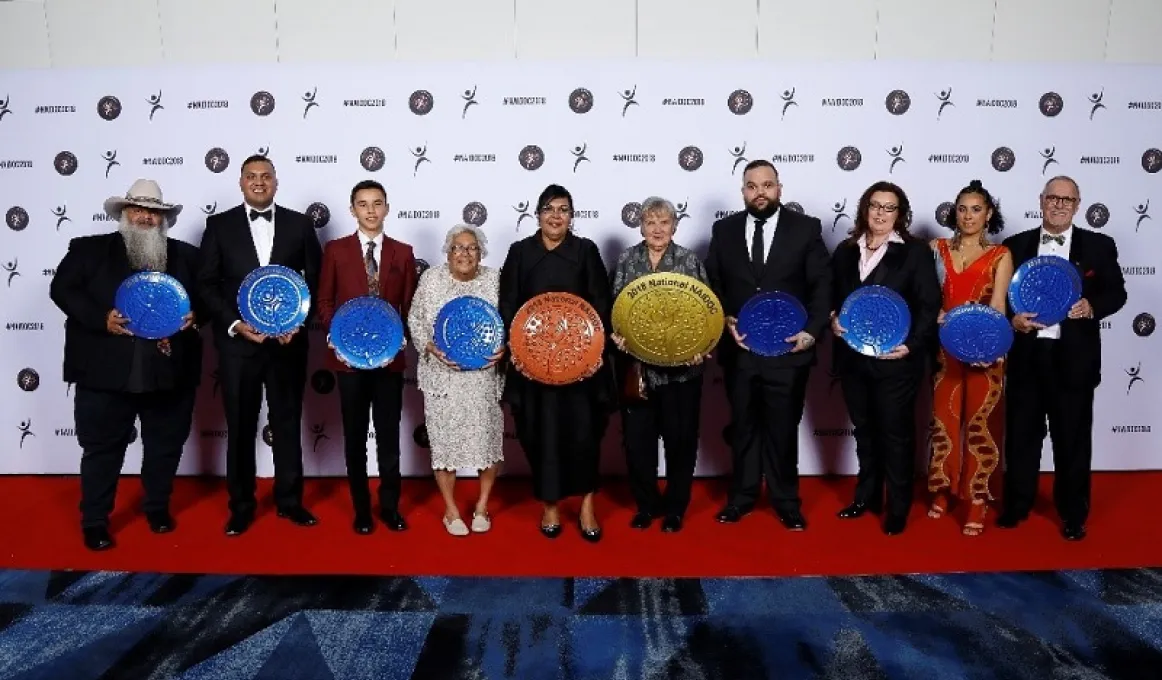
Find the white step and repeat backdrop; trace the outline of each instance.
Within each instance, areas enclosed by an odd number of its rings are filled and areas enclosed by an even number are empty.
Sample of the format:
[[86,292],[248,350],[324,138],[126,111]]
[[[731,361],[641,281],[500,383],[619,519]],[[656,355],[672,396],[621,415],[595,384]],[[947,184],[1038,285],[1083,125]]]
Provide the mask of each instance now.
[[[490,237],[487,265],[499,266],[510,243],[534,231],[533,202],[545,184],[562,183],[574,193],[577,211],[575,230],[598,243],[607,263],[637,239],[635,204],[656,193],[679,207],[678,241],[704,253],[713,221],[741,207],[741,169],[748,160],[771,159],[780,170],[787,205],[821,218],[830,247],[850,229],[860,191],[878,179],[902,184],[915,206],[915,230],[928,235],[947,233],[935,221],[961,187],[977,177],[1000,198],[1008,224],[1002,236],[1039,225],[1038,193],[1049,176],[1069,173],[1081,184],[1083,204],[1076,223],[1116,238],[1129,289],[1129,303],[1103,326],[1104,380],[1097,394],[1095,469],[1159,469],[1156,432],[1162,390],[1154,328],[1162,291],[1156,272],[1162,240],[1162,67],[891,64],[665,63],[632,60],[578,64],[361,64],[312,67],[226,66],[189,69],[0,72],[0,206],[7,224],[0,232],[0,307],[3,316],[0,401],[0,473],[76,473],[80,454],[73,428],[71,387],[61,380],[63,317],[47,297],[51,276],[72,237],[112,230],[100,204],[142,176],[160,181],[167,199],[186,204],[171,236],[199,244],[206,216],[239,203],[239,164],[248,154],[263,153],[278,165],[279,203],[312,215],[323,242],[353,231],[347,200],[353,183],[371,177],[387,186],[392,209],[386,229],[430,262],[439,262],[443,233],[458,221],[478,223]],[[825,359],[814,372],[801,436],[803,473],[855,471],[850,424]],[[315,329],[303,428],[306,471],[316,475],[343,475],[342,437],[334,377],[322,368],[321,330]],[[224,474],[225,434],[213,346],[208,342],[204,379],[181,473]],[[720,434],[726,421],[720,369],[712,366],[706,390],[699,475],[728,472],[731,458]],[[423,423],[421,396],[410,381],[403,418],[403,472],[415,475],[431,472],[417,427]],[[624,470],[616,419],[607,438],[603,467],[612,473]],[[506,444],[510,474],[528,470],[510,429]],[[260,444],[260,475],[272,474],[268,450]],[[139,440],[130,449],[127,472],[139,465]]]

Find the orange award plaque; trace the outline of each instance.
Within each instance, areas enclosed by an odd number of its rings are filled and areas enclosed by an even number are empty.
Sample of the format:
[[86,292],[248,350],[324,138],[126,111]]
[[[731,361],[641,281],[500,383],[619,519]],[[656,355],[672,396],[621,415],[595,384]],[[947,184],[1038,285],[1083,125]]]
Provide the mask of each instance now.
[[600,365],[605,341],[605,330],[599,315],[590,304],[578,296],[569,293],[549,292],[535,296],[526,302],[515,315],[509,334],[514,365],[523,375],[537,382],[550,385],[564,385],[580,381],[592,375]]

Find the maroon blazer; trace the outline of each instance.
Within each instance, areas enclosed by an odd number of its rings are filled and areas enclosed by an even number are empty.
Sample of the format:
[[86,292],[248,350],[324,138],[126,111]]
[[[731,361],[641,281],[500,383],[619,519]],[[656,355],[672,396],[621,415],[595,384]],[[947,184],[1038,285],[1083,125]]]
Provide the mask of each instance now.
[[[317,296],[319,317],[324,329],[329,329],[335,311],[348,300],[369,294],[361,244],[357,233],[328,242],[324,248]],[[408,315],[418,280],[413,248],[384,234],[381,248],[377,258],[379,266],[379,296],[391,304],[400,315],[406,332]],[[349,372],[353,370],[339,361],[332,350],[327,349],[326,363],[329,370]],[[402,351],[387,368],[393,371],[403,371],[406,366],[405,355]]]

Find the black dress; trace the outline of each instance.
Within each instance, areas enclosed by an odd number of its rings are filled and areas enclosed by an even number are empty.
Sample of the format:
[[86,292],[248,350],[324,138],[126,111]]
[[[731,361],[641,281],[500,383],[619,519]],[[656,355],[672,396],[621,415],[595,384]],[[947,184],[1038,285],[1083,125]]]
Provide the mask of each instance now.
[[[601,445],[611,411],[616,409],[614,383],[607,349],[602,367],[590,378],[565,386],[549,386],[527,378],[508,363],[503,400],[510,405],[519,440],[529,462],[533,478],[533,495],[540,501],[552,503],[567,497],[587,494],[597,490]],[[606,348],[612,346],[608,338],[612,300],[608,276],[597,247],[592,241],[569,233],[554,250],[545,249],[539,232],[511,245],[500,274],[499,311],[509,329],[519,308],[532,297],[545,292],[564,292],[578,295],[594,307],[606,328]]]

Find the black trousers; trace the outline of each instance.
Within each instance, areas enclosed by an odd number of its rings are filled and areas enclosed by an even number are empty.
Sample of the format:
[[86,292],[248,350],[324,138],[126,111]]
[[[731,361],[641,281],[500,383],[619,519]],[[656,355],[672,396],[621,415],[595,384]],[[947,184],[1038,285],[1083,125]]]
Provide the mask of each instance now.
[[140,418],[143,455],[141,474],[145,495],[143,510],[147,512],[168,511],[173,482],[191,426],[196,391],[192,388],[139,394],[93,390],[77,386],[74,400],[74,416],[78,441],[83,450],[80,469],[82,527],[107,526],[114,502],[126,450],[132,440],[135,420]]
[[1020,363],[1010,362],[1007,375],[1007,396],[1004,497],[1005,512],[1027,517],[1034,504],[1040,468],[1041,453],[1046,433],[1051,439],[1055,473],[1053,496],[1058,515],[1065,522],[1083,524],[1088,517],[1090,502],[1094,386],[1072,384],[1062,379],[1062,365],[1071,359],[1062,355],[1059,342],[1051,340],[1037,340],[1032,354]]
[[875,509],[882,508],[886,485],[887,511],[890,516],[906,517],[913,501],[916,448],[916,425],[915,404],[922,371],[913,367],[887,367],[880,364],[890,361],[859,356],[851,359],[850,365],[841,372],[840,379],[845,402],[854,430],[858,467],[855,501]]
[[[661,385],[647,391],[647,400],[626,405],[622,409],[623,438],[630,487],[639,511],[652,513],[682,516],[688,508],[697,455],[703,378],[699,376],[688,381]],[[658,446],[659,436],[664,443],[667,483],[664,498],[658,491]]]
[[226,353],[220,353],[219,375],[228,430],[227,449],[227,482],[230,509],[232,513],[253,514],[256,509],[256,441],[261,403],[264,387],[268,408],[269,422],[272,432],[272,448],[274,467],[274,499],[276,507],[283,509],[302,505],[303,475],[301,432],[303,397],[306,380],[306,354],[300,346],[271,346],[267,344],[256,355],[242,356]]
[[743,508],[752,508],[760,495],[762,479],[766,479],[772,505],[780,511],[800,510],[798,462],[798,430],[803,413],[809,366],[760,370],[743,356],[736,365],[731,402],[733,431],[733,469],[732,484],[728,503]]
[[370,421],[374,420],[376,435],[376,454],[380,481],[378,491],[381,511],[397,511],[401,486],[400,463],[400,424],[403,395],[403,374],[382,368],[368,371],[339,372],[337,381],[339,390],[344,436],[344,451],[349,484],[355,511],[371,512],[370,491],[367,467],[367,442]]

